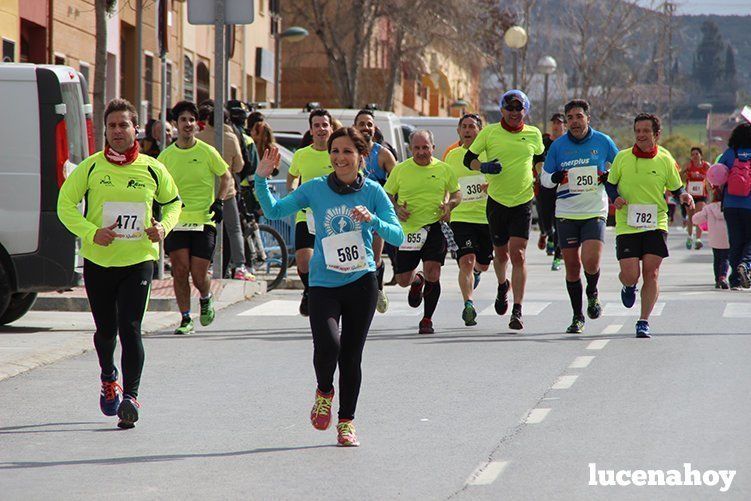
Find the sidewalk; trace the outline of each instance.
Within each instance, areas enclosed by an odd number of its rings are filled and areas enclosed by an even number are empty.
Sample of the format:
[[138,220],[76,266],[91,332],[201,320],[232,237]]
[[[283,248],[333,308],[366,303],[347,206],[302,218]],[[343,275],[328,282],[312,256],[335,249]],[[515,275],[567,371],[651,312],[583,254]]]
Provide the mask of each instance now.
[[[7,326],[0,326],[0,381],[44,365],[52,364],[62,359],[82,354],[93,349],[92,338],[95,328],[83,287],[77,287],[69,292],[40,294],[32,310],[27,315]],[[171,329],[178,324],[179,319],[171,279],[153,281],[150,303],[142,325],[144,335]],[[248,282],[233,280],[212,280],[212,291],[215,297],[215,307],[218,312],[231,305],[266,292],[266,282]],[[191,310],[198,311],[198,292],[193,288]]]

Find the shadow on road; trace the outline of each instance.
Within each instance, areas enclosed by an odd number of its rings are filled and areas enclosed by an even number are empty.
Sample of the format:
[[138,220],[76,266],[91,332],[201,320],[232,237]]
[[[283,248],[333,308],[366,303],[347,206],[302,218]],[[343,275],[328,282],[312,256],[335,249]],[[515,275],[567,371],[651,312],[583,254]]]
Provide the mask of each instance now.
[[330,445],[315,445],[295,447],[260,448],[248,450],[224,452],[212,452],[189,454],[172,454],[145,456],[119,457],[115,458],[83,459],[60,461],[44,461],[10,462],[0,463],[0,470],[36,468],[83,465],[116,465],[136,463],[162,462],[198,458],[212,458],[237,457],[258,454],[296,451],[310,449],[329,448],[338,447],[332,444]]

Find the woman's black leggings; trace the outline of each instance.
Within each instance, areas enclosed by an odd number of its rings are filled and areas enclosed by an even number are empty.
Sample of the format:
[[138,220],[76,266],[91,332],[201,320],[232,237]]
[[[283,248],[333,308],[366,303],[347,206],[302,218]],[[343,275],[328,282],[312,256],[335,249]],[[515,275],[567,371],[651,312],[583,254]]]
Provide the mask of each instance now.
[[149,299],[154,262],[148,261],[125,267],[102,267],[88,260],[84,260],[84,282],[96,328],[94,340],[102,375],[111,375],[115,368],[114,359],[116,340],[119,333],[122,351],[123,394],[137,397],[144,360],[144,352],[141,335],[141,325]]
[[[375,273],[370,272],[354,282],[337,288],[309,287],[309,317],[314,343],[314,365],[319,390],[327,394],[333,390],[333,378],[338,363],[339,369],[339,419],[354,419],[355,411],[362,378],[361,367],[362,354],[367,335],[375,310],[378,294],[378,286]],[[341,332],[339,327],[341,317]]]

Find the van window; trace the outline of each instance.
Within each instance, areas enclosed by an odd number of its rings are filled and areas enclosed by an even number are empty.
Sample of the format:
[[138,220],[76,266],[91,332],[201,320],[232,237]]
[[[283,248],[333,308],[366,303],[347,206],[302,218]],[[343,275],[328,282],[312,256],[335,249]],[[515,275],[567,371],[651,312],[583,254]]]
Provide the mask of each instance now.
[[80,84],[75,82],[61,84],[63,101],[67,109],[66,118],[66,123],[68,143],[70,153],[69,157],[69,161],[77,165],[89,155],[87,153],[88,145],[86,141],[87,136],[86,125],[84,121],[83,105],[80,88]]

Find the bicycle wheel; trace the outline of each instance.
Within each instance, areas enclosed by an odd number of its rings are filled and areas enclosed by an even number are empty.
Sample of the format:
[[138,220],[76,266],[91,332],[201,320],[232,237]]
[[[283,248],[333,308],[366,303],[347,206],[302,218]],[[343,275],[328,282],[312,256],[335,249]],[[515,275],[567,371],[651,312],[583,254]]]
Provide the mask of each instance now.
[[258,227],[261,239],[266,256],[265,260],[256,260],[253,264],[256,273],[256,277],[261,280],[265,280],[267,284],[267,290],[272,290],[280,285],[281,281],[285,278],[288,266],[288,250],[282,236],[273,228],[267,225],[259,224]]

